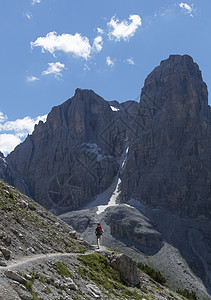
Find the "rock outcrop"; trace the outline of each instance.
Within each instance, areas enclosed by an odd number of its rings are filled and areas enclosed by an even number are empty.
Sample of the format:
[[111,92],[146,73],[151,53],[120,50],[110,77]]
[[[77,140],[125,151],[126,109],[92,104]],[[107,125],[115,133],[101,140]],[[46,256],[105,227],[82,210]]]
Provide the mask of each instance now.
[[138,286],[140,283],[140,272],[136,265],[136,264],[132,259],[125,255],[121,253],[122,254],[116,254],[116,253],[109,256],[109,264],[115,269],[119,271],[121,276],[122,280],[134,286]]
[[195,218],[201,216],[211,219],[211,112],[208,103],[208,96],[206,84],[203,81],[198,65],[194,62],[190,56],[171,55],[167,60],[161,62],[160,66],[156,68],[146,79],[141,95],[138,114],[136,120],[137,135],[133,142],[130,143],[130,147],[126,164],[121,176],[122,181],[121,194],[122,200],[126,201],[132,198],[139,200],[152,207],[163,207],[175,213]]
[[124,241],[128,246],[137,245],[135,246],[145,253],[148,254],[154,253],[160,250],[163,245],[163,242],[161,234],[153,228],[153,226],[148,219],[135,209],[131,207],[128,207],[124,205],[120,205],[115,208],[112,208],[107,214],[106,222],[110,225],[111,234],[115,236],[119,239]]
[[[63,104],[52,109],[47,118],[46,123],[40,122],[35,128],[33,134],[28,136],[24,143],[18,146],[7,158],[8,163],[15,172],[23,181],[28,190],[22,190],[38,202],[57,213],[79,208],[89,202],[93,197],[106,189],[111,183],[118,170],[119,166],[117,160],[123,151],[124,141],[129,122],[125,117],[121,118],[122,113],[117,109],[112,109],[108,102],[103,99],[90,90],[85,90],[77,89],[74,96]],[[122,109],[123,110],[125,114],[128,109]]]

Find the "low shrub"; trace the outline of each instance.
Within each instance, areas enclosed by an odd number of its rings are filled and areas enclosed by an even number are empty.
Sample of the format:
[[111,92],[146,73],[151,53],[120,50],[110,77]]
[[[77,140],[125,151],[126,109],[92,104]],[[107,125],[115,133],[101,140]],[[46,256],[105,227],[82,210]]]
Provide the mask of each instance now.
[[156,270],[152,268],[147,265],[142,263],[138,263],[137,266],[140,270],[144,272],[148,275],[154,280],[159,283],[163,285],[165,285],[166,281],[166,278],[161,274],[159,270]]
[[197,297],[195,292],[194,291],[190,291],[186,289],[182,290],[178,289],[177,292],[179,294],[187,298],[188,299],[193,300],[197,300]]

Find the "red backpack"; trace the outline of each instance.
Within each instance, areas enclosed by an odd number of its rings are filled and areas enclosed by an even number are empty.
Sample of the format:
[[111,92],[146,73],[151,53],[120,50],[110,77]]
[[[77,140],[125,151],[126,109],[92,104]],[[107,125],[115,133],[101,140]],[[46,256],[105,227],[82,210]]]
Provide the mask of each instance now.
[[96,235],[102,235],[102,229],[101,225],[98,225],[96,229]]

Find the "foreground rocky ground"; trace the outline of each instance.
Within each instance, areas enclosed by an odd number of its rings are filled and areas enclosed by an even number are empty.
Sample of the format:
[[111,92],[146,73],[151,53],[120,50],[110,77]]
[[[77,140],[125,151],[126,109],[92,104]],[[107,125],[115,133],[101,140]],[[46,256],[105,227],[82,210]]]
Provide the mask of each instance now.
[[104,247],[98,250],[83,240],[72,228],[29,198],[28,198],[10,186],[1,181],[0,184],[0,217],[1,221],[0,230],[0,300],[17,300],[22,299],[27,300],[50,299],[127,299],[185,299],[184,297],[170,290],[165,286],[157,282],[139,269],[133,261],[128,257],[119,253],[116,253]]

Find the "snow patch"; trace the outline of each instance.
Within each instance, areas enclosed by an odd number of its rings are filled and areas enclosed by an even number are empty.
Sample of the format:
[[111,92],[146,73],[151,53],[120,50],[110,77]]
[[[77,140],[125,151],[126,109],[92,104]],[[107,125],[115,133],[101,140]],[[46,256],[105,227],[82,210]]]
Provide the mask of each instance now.
[[111,111],[116,111],[114,112],[119,111],[119,109],[113,106],[111,106],[109,107],[113,110]]
[[108,207],[115,206],[119,205],[117,203],[117,199],[119,195],[120,191],[119,192],[119,188],[121,181],[118,177],[118,180],[116,186],[116,187],[110,198],[110,199],[107,204],[103,205],[98,205],[97,208],[98,209],[96,213],[98,215],[105,211]]
[[8,166],[8,164],[5,158],[6,157],[0,157],[0,162],[1,160],[4,166]]
[[119,177],[120,172],[124,166],[126,161],[128,150],[129,149],[126,144],[125,150],[118,161],[120,165],[120,168],[111,185],[102,193],[96,196],[95,200],[90,203],[82,209],[88,209],[92,207],[97,207],[96,215],[97,214],[98,215],[105,211],[107,208],[112,207],[119,205],[118,200],[118,199],[120,192],[120,188],[121,180]]

